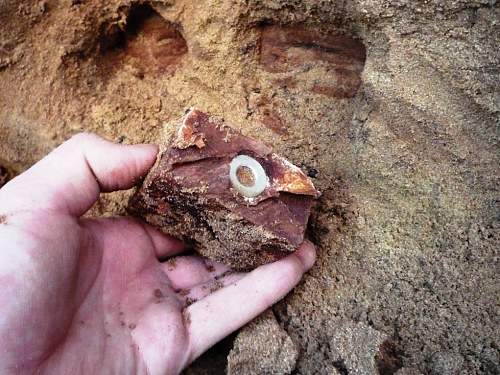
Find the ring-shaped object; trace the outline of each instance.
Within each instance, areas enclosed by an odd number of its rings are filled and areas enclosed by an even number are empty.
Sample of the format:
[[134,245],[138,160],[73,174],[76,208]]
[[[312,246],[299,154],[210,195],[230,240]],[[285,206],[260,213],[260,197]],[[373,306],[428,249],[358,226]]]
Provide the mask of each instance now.
[[[262,193],[268,184],[268,177],[265,171],[259,162],[250,156],[244,155],[238,155],[231,160],[230,165],[230,174],[229,174],[231,183],[238,192],[245,197],[250,198],[255,197]],[[253,185],[248,186],[240,182],[237,172],[240,167],[245,167],[250,169],[253,176]]]

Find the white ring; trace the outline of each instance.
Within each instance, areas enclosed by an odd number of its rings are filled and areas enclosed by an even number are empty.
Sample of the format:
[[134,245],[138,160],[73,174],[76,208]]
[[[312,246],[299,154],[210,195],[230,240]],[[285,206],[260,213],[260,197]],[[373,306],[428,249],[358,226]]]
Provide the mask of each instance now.
[[[234,188],[242,195],[249,198],[257,196],[262,193],[268,184],[268,178],[265,171],[259,162],[253,158],[246,155],[238,155],[230,161],[230,180]],[[246,186],[239,181],[237,174],[237,172],[240,167],[247,167],[252,171],[254,179],[254,184],[251,186]]]

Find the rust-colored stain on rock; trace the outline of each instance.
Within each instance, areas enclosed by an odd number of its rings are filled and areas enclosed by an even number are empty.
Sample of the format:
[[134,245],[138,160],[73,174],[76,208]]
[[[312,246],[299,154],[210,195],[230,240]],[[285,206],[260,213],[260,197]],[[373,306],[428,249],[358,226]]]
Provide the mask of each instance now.
[[[299,26],[282,27],[278,26],[267,26],[262,29],[261,40],[260,63],[267,72],[279,74],[304,72],[314,68],[321,68],[325,70],[321,78],[316,78],[312,85],[311,92],[337,98],[348,98],[355,95],[361,83],[360,75],[363,69],[366,56],[365,48],[361,42],[353,38],[342,35],[328,35]],[[290,75],[287,80],[294,82]],[[281,78],[282,82],[287,78]]]
[[[238,269],[249,269],[278,259],[293,251],[302,243],[313,201],[319,194],[308,177],[298,168],[283,158],[273,153],[269,147],[260,142],[242,135],[222,122],[198,110],[190,110],[182,120],[171,142],[161,157],[159,164],[148,176],[143,185],[129,203],[129,211],[144,218],[167,233],[190,243],[202,254],[216,261],[222,262]],[[259,195],[251,198],[244,197],[233,188],[229,174],[231,160],[239,155],[246,155],[258,161],[266,173],[267,185]],[[204,140],[201,148],[196,142],[198,138]],[[166,202],[170,210],[164,209]]]
[[193,123],[189,122],[184,122],[178,130],[177,133],[177,137],[174,141],[172,146],[178,149],[185,149],[189,147],[194,146],[201,149],[205,146],[204,135],[196,131]]

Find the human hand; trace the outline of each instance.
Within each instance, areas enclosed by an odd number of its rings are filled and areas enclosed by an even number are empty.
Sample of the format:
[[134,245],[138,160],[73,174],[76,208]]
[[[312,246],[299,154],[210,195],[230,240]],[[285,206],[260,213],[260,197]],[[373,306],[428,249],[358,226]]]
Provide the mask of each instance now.
[[[12,180],[0,190],[0,373],[45,373],[56,374],[129,373],[170,374],[177,373],[216,342],[248,322],[288,293],[315,261],[315,248],[307,241],[293,254],[277,262],[265,265],[249,273],[229,273],[227,268],[195,256],[184,256],[163,263],[158,260],[181,253],[185,248],[180,242],[159,232],[146,224],[130,218],[87,219],[81,217],[96,201],[100,193],[130,188],[153,165],[158,149],[152,145],[116,145],[90,134],[80,134],[66,142],[23,174]],[[223,287],[212,293],[214,286]]]

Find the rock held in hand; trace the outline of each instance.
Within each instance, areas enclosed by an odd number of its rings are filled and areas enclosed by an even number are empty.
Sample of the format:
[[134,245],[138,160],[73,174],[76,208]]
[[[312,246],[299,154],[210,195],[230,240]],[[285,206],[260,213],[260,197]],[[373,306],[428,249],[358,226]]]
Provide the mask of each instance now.
[[[242,135],[220,121],[198,110],[190,110],[183,118],[173,138],[158,162],[129,203],[129,211],[169,234],[191,244],[200,254],[240,270],[249,269],[277,260],[294,251],[303,241],[308,219],[314,200],[319,194],[308,177],[298,168],[283,158],[273,153],[269,147],[258,141]],[[236,169],[231,174],[231,166]]]

